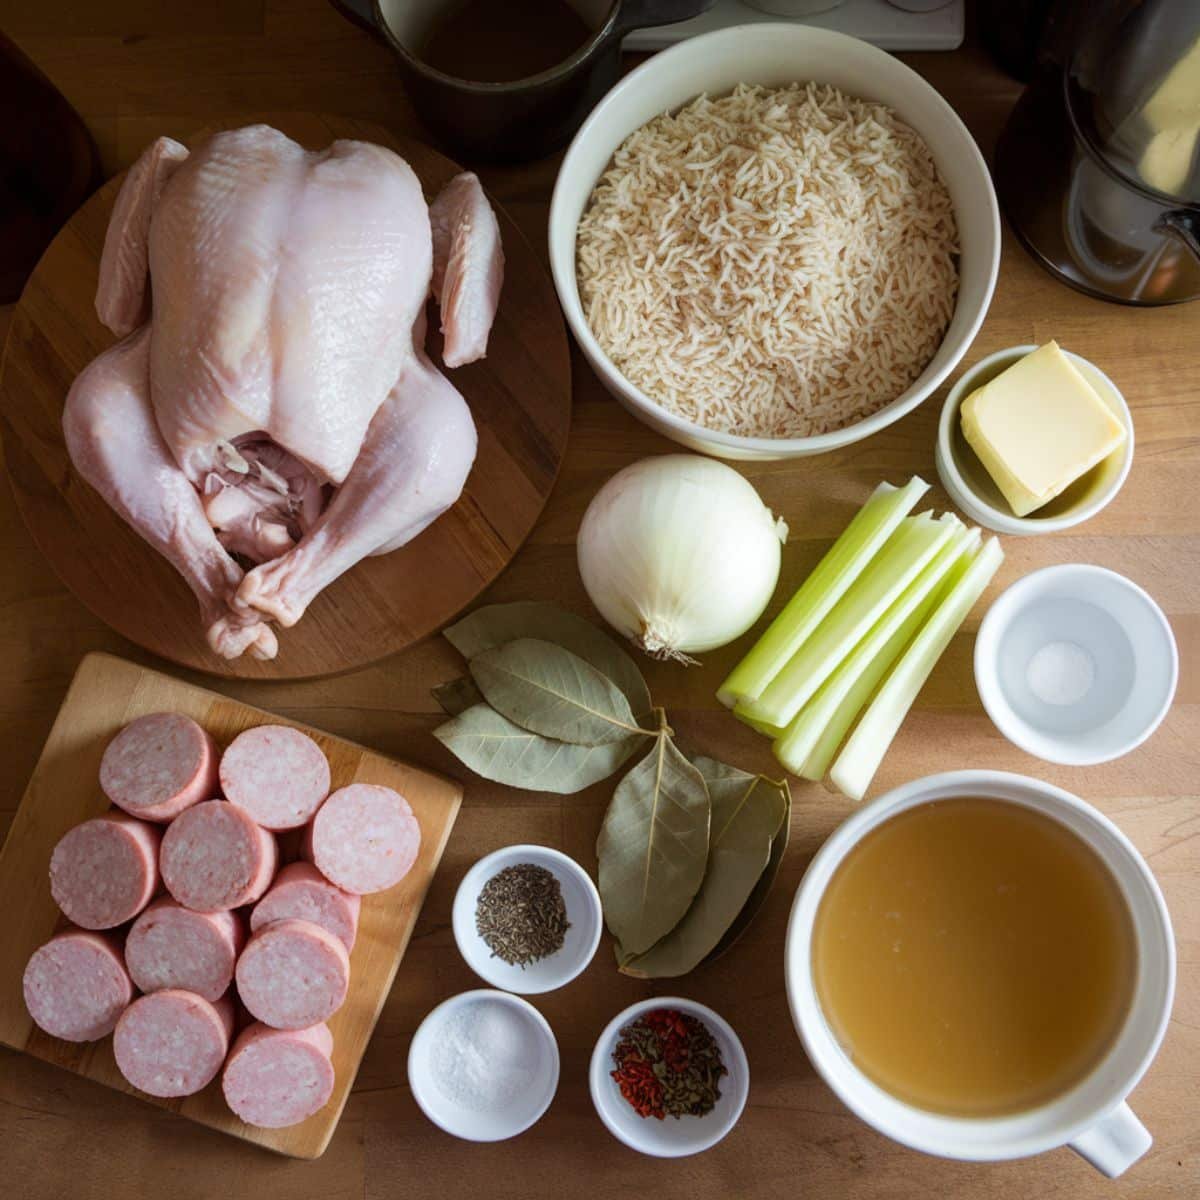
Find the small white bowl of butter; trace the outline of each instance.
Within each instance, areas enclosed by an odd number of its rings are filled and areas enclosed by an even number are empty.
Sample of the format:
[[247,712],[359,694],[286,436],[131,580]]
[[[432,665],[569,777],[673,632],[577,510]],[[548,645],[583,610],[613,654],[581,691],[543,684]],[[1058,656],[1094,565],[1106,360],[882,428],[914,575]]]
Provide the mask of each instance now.
[[[954,503],[975,522],[1004,534],[1025,535],[1057,532],[1082,523],[1106,507],[1123,486],[1133,461],[1134,443],[1133,419],[1124,397],[1108,376],[1091,362],[1067,350],[1061,351],[1125,430],[1124,442],[1046,503],[1023,516],[1017,515],[992,474],[968,441],[962,423],[962,405],[971,395],[1044,346],[1024,345],[997,351],[967,370],[952,387],[941,413],[936,454],[938,475]],[[1017,431],[1009,429],[1009,448],[1019,453],[1022,436],[1043,457],[1038,470],[1057,469],[1069,476],[1089,446],[1072,442],[1070,426],[1049,438],[1046,431],[1053,426],[1051,408],[1058,401],[1055,392],[1056,379],[1050,378],[1044,391],[1037,390],[1037,407],[1042,408],[1046,418]],[[1047,449],[1055,460],[1051,465],[1044,462]],[[1037,389],[1037,378],[1028,381]]]

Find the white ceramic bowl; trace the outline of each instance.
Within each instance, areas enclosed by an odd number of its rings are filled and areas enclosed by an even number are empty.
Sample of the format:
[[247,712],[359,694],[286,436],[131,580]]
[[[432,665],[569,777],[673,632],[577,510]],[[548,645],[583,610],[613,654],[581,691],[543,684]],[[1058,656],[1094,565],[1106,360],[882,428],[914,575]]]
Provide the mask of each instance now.
[[[531,1127],[547,1110],[556,1092],[560,1066],[559,1053],[555,1037],[547,1021],[529,1002],[508,993],[489,989],[478,989],[454,995],[433,1009],[419,1026],[410,1046],[407,1067],[409,1084],[417,1104],[432,1122],[451,1135],[470,1141],[489,1142],[511,1138]],[[498,1109],[481,1111],[454,1101],[439,1085],[434,1068],[434,1056],[444,1036],[445,1022],[466,1006],[485,1000],[503,1005],[525,1022],[535,1048],[531,1058],[533,1080]]]
[[[850,1111],[885,1135],[924,1153],[969,1161],[988,1162],[1028,1156],[1068,1144],[1107,1175],[1117,1176],[1150,1147],[1151,1136],[1124,1101],[1153,1061],[1169,1022],[1175,983],[1176,961],[1172,927],[1163,896],[1144,858],[1111,820],[1070,793],[1029,777],[997,771],[965,770],[914,780],[861,807],[830,836],[808,866],[792,907],[785,943],[785,977],[792,1016],[811,1063]],[[1108,1052],[1087,1076],[1067,1092],[1033,1109],[996,1117],[956,1117],[919,1109],[884,1091],[860,1070],[835,1036],[822,1011],[812,972],[812,929],[825,890],[842,861],[865,836],[896,814],[929,801],[957,797],[987,797],[1021,805],[1056,819],[1089,845],[1110,871],[1128,907],[1137,943],[1137,974],[1130,1011]]]
[[996,351],[969,368],[954,384],[944,404],[939,423],[936,457],[937,472],[952,501],[973,521],[1004,534],[1029,535],[1058,532],[1084,522],[1109,504],[1120,490],[1129,474],[1134,454],[1134,427],[1128,404],[1111,379],[1090,361],[1069,351],[1063,351],[1125,427],[1128,435],[1124,446],[1108,456],[1049,503],[1025,517],[1015,516],[988,472],[965,439],[961,426],[961,404],[972,392],[1039,347],[1029,344]]
[[[589,1088],[597,1113],[609,1131],[625,1145],[647,1155],[666,1158],[683,1157],[707,1150],[722,1140],[736,1124],[744,1109],[749,1091],[749,1065],[743,1046],[731,1026],[711,1009],[699,1003],[677,997],[654,997],[629,1006],[609,1023],[596,1043],[590,1063]],[[721,1079],[720,1098],[712,1111],[703,1117],[666,1117],[662,1122],[652,1117],[640,1118],[622,1095],[610,1072],[614,1069],[613,1053],[621,1029],[648,1011],[661,1008],[675,1009],[702,1020],[715,1039],[728,1074]]]
[[[549,249],[554,283],[569,325],[586,358],[609,391],[634,415],[662,434],[694,450],[725,458],[755,460],[792,458],[831,450],[860,440],[893,423],[927,399],[957,365],[981,326],[995,288],[1000,252],[1000,228],[997,201],[986,164],[968,130],[937,91],[897,59],[863,41],[845,35],[794,24],[768,23],[734,27],[690,39],[650,58],[608,93],[577,133],[558,173],[549,220]],[[806,438],[746,437],[714,431],[666,411],[624,377],[600,347],[585,318],[576,284],[575,251],[577,226],[595,184],[624,138],[655,116],[676,109],[704,92],[717,95],[731,91],[740,81],[775,86],[811,80],[834,85],[847,93],[886,103],[922,135],[929,146],[954,203],[961,242],[959,293],[955,313],[938,352],[912,386],[877,412],[842,430]]]
[[[452,911],[453,932],[459,951],[473,971],[492,986],[519,994],[540,994],[559,988],[580,974],[590,962],[598,946],[603,923],[601,902],[593,881],[577,862],[557,850],[537,845],[523,844],[502,848],[482,858],[466,873],[457,890]],[[559,881],[569,924],[560,950],[523,968],[495,956],[476,930],[476,911],[479,894],[486,883],[504,868],[528,862],[549,870]]]
[[975,644],[974,669],[978,691],[987,712],[1000,731],[1017,746],[1045,760],[1073,766],[1091,765],[1121,757],[1145,741],[1161,723],[1172,703],[1178,679],[1178,651],[1171,627],[1161,609],[1143,589],[1115,572],[1093,565],[1065,564],[1032,572],[1007,589],[992,605],[983,619]]

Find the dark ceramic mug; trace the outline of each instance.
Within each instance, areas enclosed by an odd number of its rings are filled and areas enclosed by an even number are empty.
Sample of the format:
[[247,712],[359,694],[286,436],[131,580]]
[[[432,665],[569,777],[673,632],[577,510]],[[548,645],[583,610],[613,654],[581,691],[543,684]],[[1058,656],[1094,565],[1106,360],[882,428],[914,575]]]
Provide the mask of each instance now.
[[714,0],[575,0],[572,4],[593,34],[571,55],[545,71],[513,82],[485,83],[454,78],[423,63],[418,54],[438,17],[454,7],[456,0],[334,0],[337,7],[367,27],[391,47],[417,114],[443,144],[471,162],[521,161],[542,157],[564,145],[603,95],[617,82],[620,74],[620,48],[623,37],[634,29],[667,24],[691,18],[711,7]]

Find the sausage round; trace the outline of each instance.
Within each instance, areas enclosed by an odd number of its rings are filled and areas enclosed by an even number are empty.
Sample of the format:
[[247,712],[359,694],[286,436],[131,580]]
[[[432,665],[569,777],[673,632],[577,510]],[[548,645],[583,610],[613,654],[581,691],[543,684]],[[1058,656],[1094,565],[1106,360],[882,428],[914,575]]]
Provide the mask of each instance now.
[[113,928],[133,918],[146,907],[159,885],[158,855],[161,833],[158,827],[116,811],[77,825],[60,839],[52,852],[49,871],[52,897],[69,920],[83,929],[96,930]]
[[136,987],[145,994],[171,988],[192,992],[211,1002],[216,1001],[227,991],[232,979],[237,957],[245,941],[244,923],[239,915],[229,911],[200,912],[185,908],[172,898],[163,897],[151,904],[132,925],[125,943],[126,966]]
[[233,1028],[233,1004],[228,995],[213,1003],[193,993],[178,989],[169,989],[142,996],[127,1008],[115,1027],[113,1049],[119,1071],[130,1084],[149,1095],[166,1098],[191,1095],[203,1089],[215,1076],[224,1062]]
[[327,881],[311,863],[300,861],[285,866],[276,877],[271,887],[250,913],[250,928],[253,933],[275,920],[298,919],[309,921],[324,928],[340,939],[349,953],[353,948],[361,905],[360,897],[343,891]]
[[34,1022],[47,1034],[72,1042],[95,1041],[111,1033],[133,996],[133,985],[125,968],[119,945],[109,935],[74,929],[59,933],[33,953],[25,969],[23,983],[25,1004]]
[[246,730],[235,738],[222,756],[219,773],[221,787],[226,798],[240,805],[265,829],[280,831],[300,827],[309,821],[329,793],[330,773],[328,761],[317,743],[300,731],[286,726],[266,725]]
[[256,1022],[245,1029],[236,1040],[226,1063],[222,1081],[225,1098],[231,1110],[246,1123],[265,1128],[281,1128],[299,1123],[324,1107],[332,1093],[335,1075],[331,1060],[333,1041],[329,1028],[322,1023],[298,1030],[280,1030]]
[[217,751],[212,738],[198,723],[183,714],[163,712],[146,715],[133,721],[118,733],[105,750],[100,769],[100,786],[113,804],[135,817],[158,822],[168,822],[190,806],[215,796],[217,788]]
[[342,941],[319,925],[303,920],[288,919],[271,923],[253,934],[238,960],[235,973],[236,986],[241,1001],[254,1018],[274,1028],[299,1029],[324,1021],[340,1007],[347,994],[349,979],[349,959]]
[[307,831],[305,843],[306,852],[322,874],[336,886],[347,892],[365,894],[384,890],[398,883],[413,865],[420,847],[420,828],[408,802],[391,788],[368,784],[352,784],[334,792],[318,811]]
[[278,862],[278,849],[274,837],[260,826],[238,805],[224,801],[210,801],[189,808],[171,823],[163,837],[159,865],[167,891],[182,905],[200,911],[226,910],[257,901],[271,884]]

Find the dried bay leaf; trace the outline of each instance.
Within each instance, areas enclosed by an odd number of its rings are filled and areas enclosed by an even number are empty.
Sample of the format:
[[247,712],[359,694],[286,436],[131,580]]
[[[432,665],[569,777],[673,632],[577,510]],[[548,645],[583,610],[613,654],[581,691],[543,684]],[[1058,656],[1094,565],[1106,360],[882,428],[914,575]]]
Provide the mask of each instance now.
[[477,610],[443,631],[445,637],[468,661],[492,648],[523,638],[535,638],[556,643],[584,660],[610,679],[624,694],[636,718],[643,718],[651,712],[651,700],[647,685],[633,660],[616,641],[583,618],[554,604],[530,601],[486,606]]
[[583,746],[552,740],[517,726],[485,704],[479,704],[438,727],[433,733],[459,760],[481,776],[514,787],[560,794],[575,793],[606,778],[619,768],[644,741],[644,735],[635,735],[622,742],[612,742],[597,746]]
[[674,977],[691,971],[710,953],[743,909],[768,864],[774,838],[779,831],[788,806],[778,784],[708,758],[697,757],[692,760],[708,786],[712,805],[709,851],[703,880],[694,900],[678,924],[648,950],[620,964],[623,973],[642,978]]
[[731,948],[747,930],[763,906],[774,885],[789,842],[791,810],[790,790],[786,781],[778,782],[768,781],[781,792],[784,802],[784,816],[778,831],[772,840],[770,856],[767,865],[743,907],[715,947],[703,960],[705,964],[713,962]]
[[460,677],[441,684],[431,690],[432,696],[447,715],[457,716],[469,708],[484,702],[484,697],[471,677]]
[[597,843],[599,889],[607,925],[626,954],[638,954],[650,947],[679,923],[702,883],[707,863],[711,804],[703,776],[678,749],[665,731],[658,735],[649,753],[627,773],[614,791]]
[[627,699],[611,680],[582,659],[562,647],[540,639],[524,638],[484,651],[469,661],[471,674],[489,704],[509,720],[530,731],[558,740],[587,745],[621,742],[640,732]]

